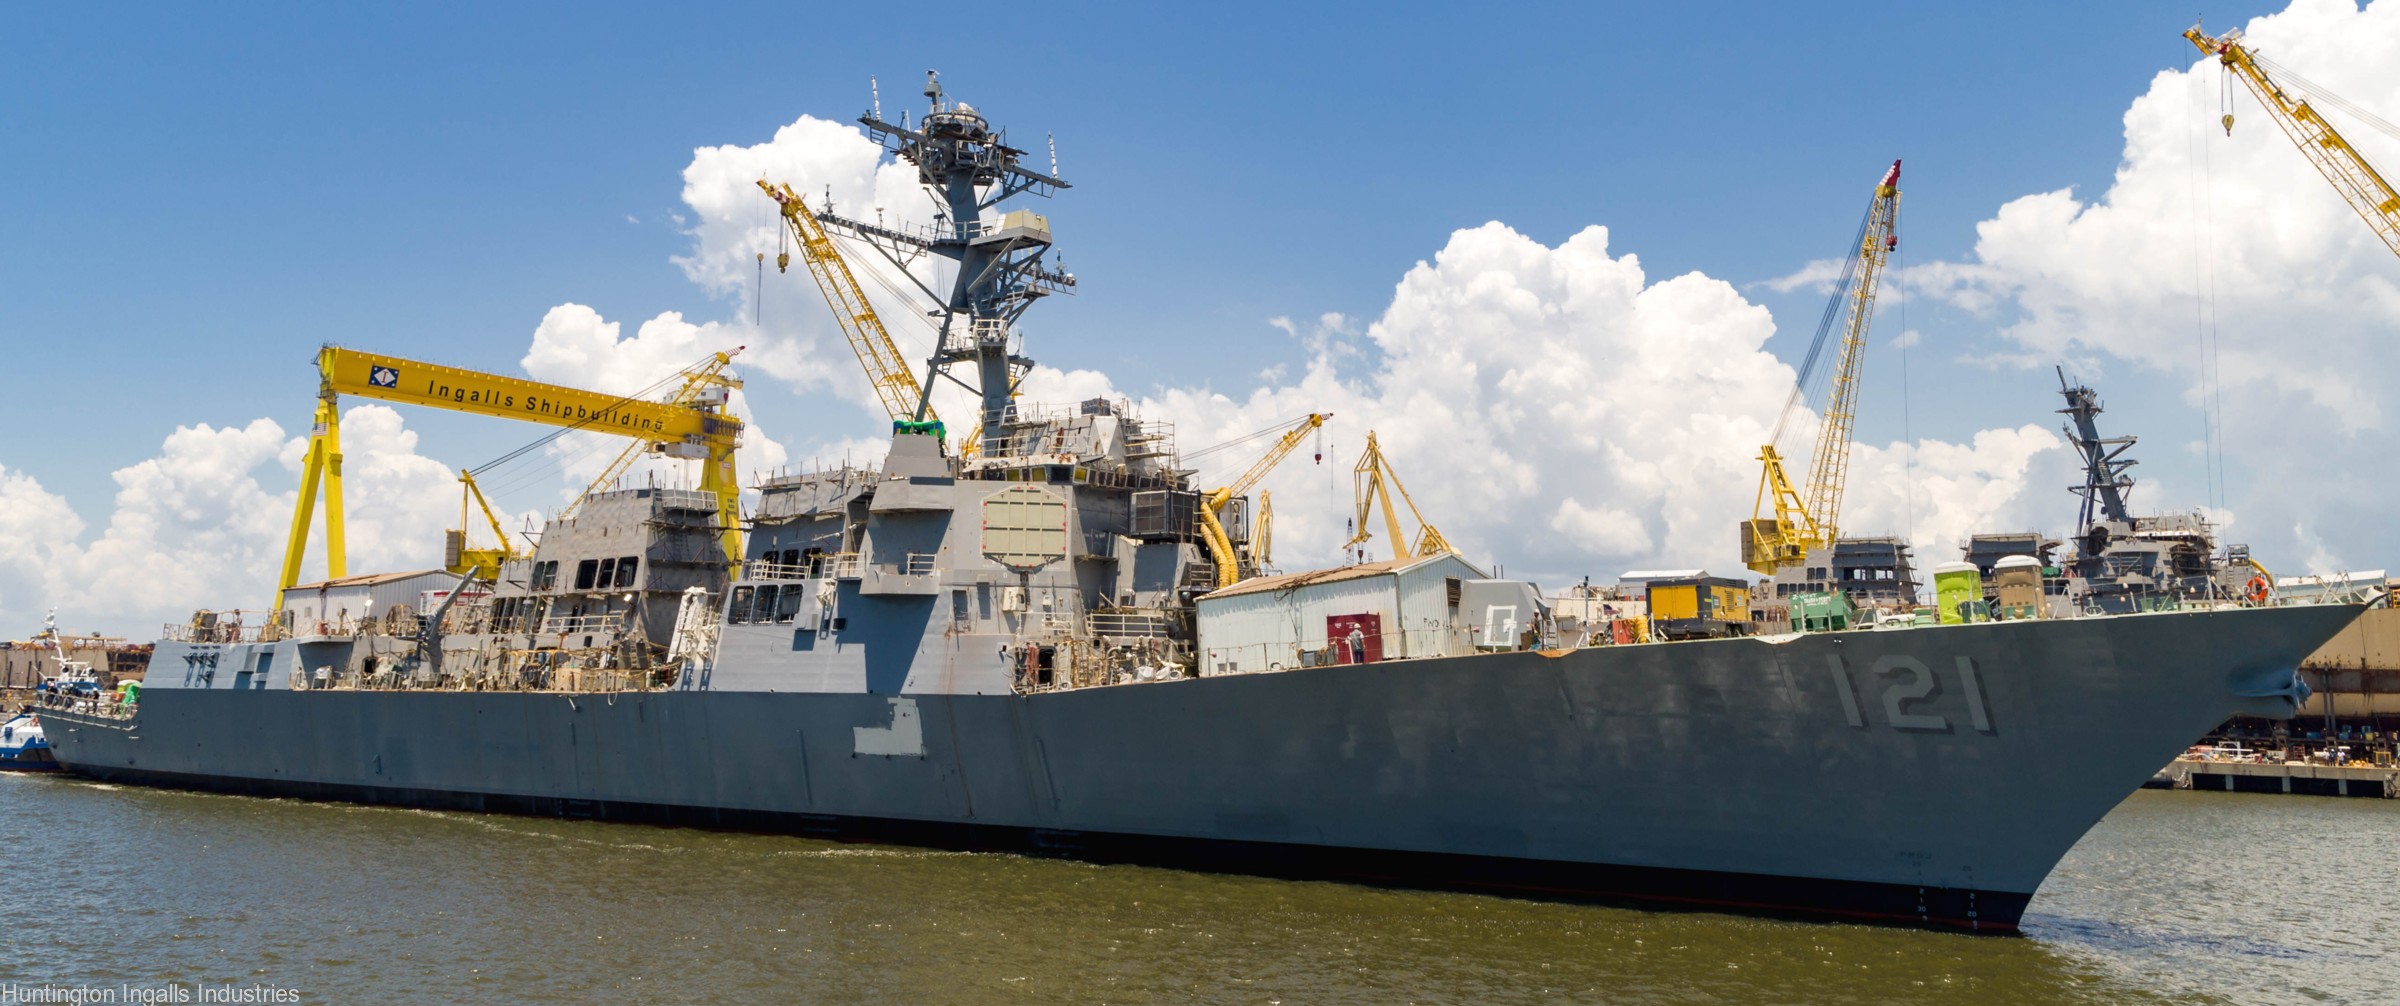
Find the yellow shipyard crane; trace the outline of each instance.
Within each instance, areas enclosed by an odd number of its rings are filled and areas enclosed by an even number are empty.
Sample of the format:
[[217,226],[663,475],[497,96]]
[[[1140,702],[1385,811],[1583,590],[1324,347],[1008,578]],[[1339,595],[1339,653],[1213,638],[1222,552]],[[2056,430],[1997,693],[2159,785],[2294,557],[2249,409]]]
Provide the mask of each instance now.
[[[478,580],[495,581],[503,563],[521,556],[510,540],[498,516],[481,492],[471,471],[461,470],[458,476],[462,489],[459,528],[445,533],[445,568],[454,573],[471,574]],[[467,528],[471,527],[470,502],[478,507],[498,543],[496,548],[474,548],[468,544]]]
[[[1297,448],[1311,432],[1321,427],[1332,415],[1327,413],[1312,413],[1286,427],[1269,450],[1244,472],[1225,486],[1209,492],[1202,497],[1198,511],[1203,538],[1216,564],[1218,587],[1232,586],[1243,578],[1244,568],[1220,517],[1232,500],[1252,488]],[[1261,562],[1254,551],[1253,563]]]
[[[1803,560],[1810,549],[1830,546],[1838,538],[1840,509],[1846,486],[1860,371],[1882,268],[1898,242],[1896,231],[1901,161],[1895,160],[1877,185],[1860,230],[1792,390],[1767,444],[1761,447],[1762,474],[1752,518],[1739,525],[1743,563],[1765,576]],[[1838,315],[1844,322],[1807,483],[1796,488],[1788,478],[1778,446],[1789,421],[1800,411],[1812,374]]]
[[[654,453],[702,462],[700,489],[716,496],[721,545],[729,564],[741,555],[739,493],[734,459],[743,423],[724,411],[724,394],[704,389],[682,404],[654,402],[328,346],[319,352],[320,393],[277,591],[274,610],[281,610],[284,592],[296,583],[320,489],[324,497],[328,578],[347,576],[339,432],[339,396],[348,395],[633,438]],[[701,366],[720,372],[732,353],[719,353]],[[733,383],[720,377],[713,381],[719,391]]]
[[[2391,131],[2390,125],[2243,46],[2239,29],[2211,38],[2196,24],[2182,35],[2204,54],[2216,56],[2229,75],[2243,82],[2298,148],[2395,254],[2400,254],[2400,194],[2329,121],[2305,100],[2294,96],[2285,84],[2327,105],[2350,110],[2370,122]],[[2221,120],[2229,136],[2235,119],[2229,109]]]
[[[1401,482],[1391,470],[1388,460],[1381,450],[1375,432],[1369,431],[1361,458],[1354,467],[1354,535],[1342,546],[1346,551],[1371,539],[1370,519],[1378,502],[1396,557],[1411,556],[1423,557],[1458,553],[1431,523],[1426,521]],[[1413,541],[1406,536],[1393,502],[1395,496],[1407,507],[1419,530]]]
[[1255,565],[1263,570],[1272,565],[1271,554],[1272,520],[1271,492],[1262,491],[1259,496],[1257,514],[1253,522],[1252,557]]
[[[897,424],[909,424],[918,431],[939,433],[939,420],[925,392],[834,243],[801,198],[787,184],[779,187],[761,179],[756,184],[778,204],[789,234],[842,329],[887,415]],[[786,271],[791,257],[789,251],[778,251],[778,272]]]

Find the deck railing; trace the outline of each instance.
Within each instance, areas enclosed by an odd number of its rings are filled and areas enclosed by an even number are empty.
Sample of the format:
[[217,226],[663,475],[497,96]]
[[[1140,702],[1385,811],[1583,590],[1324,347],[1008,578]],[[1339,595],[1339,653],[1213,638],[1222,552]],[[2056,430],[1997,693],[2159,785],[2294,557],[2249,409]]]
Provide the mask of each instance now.
[[279,619],[272,613],[254,610],[198,612],[191,620],[184,623],[169,623],[162,627],[160,638],[167,641],[190,643],[244,643],[273,641],[291,635],[280,622],[289,619]]
[[545,635],[562,635],[612,633],[624,627],[626,623],[623,614],[593,614],[568,616],[553,615],[542,622],[538,632]]

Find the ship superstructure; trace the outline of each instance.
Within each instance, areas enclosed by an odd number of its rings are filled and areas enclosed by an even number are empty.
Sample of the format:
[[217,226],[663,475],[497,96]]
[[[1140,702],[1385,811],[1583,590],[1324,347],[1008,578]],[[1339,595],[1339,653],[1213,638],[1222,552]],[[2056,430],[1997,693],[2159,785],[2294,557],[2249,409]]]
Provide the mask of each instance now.
[[2080,499],[2076,531],[2062,560],[2068,586],[2064,596],[2080,610],[2097,613],[2120,613],[2235,600],[2253,593],[2246,581],[2258,579],[2265,583],[2263,570],[2250,560],[2248,546],[2232,545],[2220,554],[2213,525],[2200,513],[2134,515],[2127,503],[2136,481],[2129,471],[2139,462],[2127,455],[2138,438],[2128,435],[2102,437],[2095,418],[2104,410],[2098,395],[2090,386],[2069,383],[2061,370],[2059,376],[2066,407],[2058,411],[2069,417],[2063,431],[2084,465],[2084,481],[2071,489]]

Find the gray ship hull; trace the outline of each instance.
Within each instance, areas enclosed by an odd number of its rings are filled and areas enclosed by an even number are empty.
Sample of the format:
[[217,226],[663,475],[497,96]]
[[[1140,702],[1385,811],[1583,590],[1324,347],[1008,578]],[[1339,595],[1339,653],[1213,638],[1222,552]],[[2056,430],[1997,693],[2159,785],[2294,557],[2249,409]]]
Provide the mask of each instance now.
[[[152,687],[131,719],[45,713],[59,761],[94,779],[260,794],[744,828],[1285,874],[1808,913],[2008,933],[2049,870],[2094,823],[2190,741],[2234,712],[2289,713],[2297,663],[2356,616],[2358,607],[2326,605],[1992,624],[1399,661],[1014,695],[719,691],[584,694]],[[155,669],[192,649],[241,667],[255,647],[163,643]]]

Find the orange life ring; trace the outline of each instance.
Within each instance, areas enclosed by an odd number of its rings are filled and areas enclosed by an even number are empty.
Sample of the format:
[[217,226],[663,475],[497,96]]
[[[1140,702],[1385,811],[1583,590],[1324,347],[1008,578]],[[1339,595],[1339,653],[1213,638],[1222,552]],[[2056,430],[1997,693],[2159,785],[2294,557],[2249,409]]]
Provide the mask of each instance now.
[[2269,596],[2270,586],[2264,576],[2254,576],[2247,581],[2248,599],[2255,604],[2262,604],[2266,602]]

